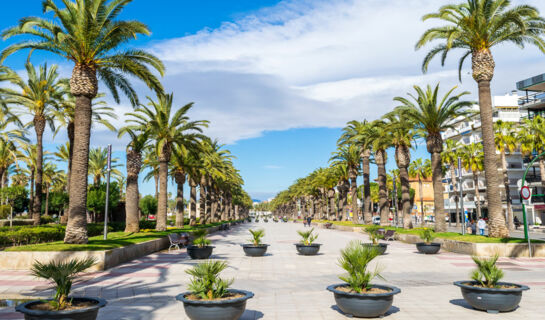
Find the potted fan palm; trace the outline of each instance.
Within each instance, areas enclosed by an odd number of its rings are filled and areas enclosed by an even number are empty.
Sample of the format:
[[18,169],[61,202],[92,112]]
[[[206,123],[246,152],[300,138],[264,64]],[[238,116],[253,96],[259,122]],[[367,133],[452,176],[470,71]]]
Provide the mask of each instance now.
[[316,255],[320,248],[321,244],[314,243],[318,236],[318,234],[313,234],[314,228],[313,228],[308,231],[303,231],[299,230],[298,233],[302,238],[300,242],[295,244],[297,250],[299,254],[304,255]]
[[83,260],[73,259],[67,262],[57,261],[53,261],[46,263],[34,262],[31,269],[31,274],[37,277],[46,279],[55,283],[55,296],[50,299],[30,301],[16,306],[16,311],[24,314],[26,319],[57,319],[76,320],[87,319],[91,320],[96,319],[100,308],[104,307],[107,303],[105,300],[93,297],[74,297],[70,296],[72,284],[77,275],[87,269],[94,265],[96,261],[92,258],[81,259]]
[[380,226],[376,226],[372,225],[374,226],[369,226],[364,229],[364,231],[368,233],[371,243],[365,243],[362,245],[367,246],[374,248],[376,248],[381,255],[385,253],[387,249],[388,244],[386,243],[381,243],[378,241],[384,237],[379,232]]
[[254,296],[252,292],[240,290],[229,289],[234,280],[224,280],[219,277],[219,273],[223,271],[227,266],[226,262],[218,261],[205,261],[186,271],[192,278],[188,287],[189,291],[179,294],[176,299],[183,302],[185,311],[188,317],[193,320],[237,320],[244,313],[246,305],[246,301]]
[[529,289],[527,286],[513,283],[500,282],[504,275],[503,271],[496,266],[498,255],[488,258],[480,258],[475,256],[471,256],[478,268],[471,273],[472,281],[460,281],[454,282],[454,285],[460,287],[464,298],[473,308],[486,311],[490,313],[495,313],[515,310],[519,304],[522,297],[522,292]]
[[267,223],[268,222],[268,218],[264,218],[264,222]]
[[250,239],[251,243],[249,244],[243,244],[242,246],[244,251],[247,256],[263,256],[266,252],[269,245],[267,244],[262,244],[261,240],[265,234],[265,231],[262,229],[254,230],[250,229],[249,231],[252,235],[252,239]]
[[374,271],[369,271],[369,265],[372,260],[381,254],[376,247],[369,246],[365,246],[360,242],[354,239],[345,249],[341,250],[341,256],[339,259],[339,264],[348,274],[338,277],[346,283],[330,285],[326,289],[334,293],[334,297],[337,305],[344,313],[352,315],[356,317],[364,317],[369,318],[382,316],[389,310],[392,305],[394,295],[400,293],[400,289],[392,286],[372,284],[371,281],[377,277],[382,278],[378,265]]
[[211,241],[206,238],[207,234],[207,229],[200,229],[192,233],[194,238],[192,245],[187,247],[187,252],[189,256],[193,259],[207,259],[211,256],[214,246],[210,246]]
[[416,247],[419,252],[426,254],[434,254],[438,253],[441,247],[440,243],[431,242],[435,239],[435,236],[434,231],[428,228],[426,228],[421,231],[420,236],[420,238],[425,242],[422,242],[416,243]]

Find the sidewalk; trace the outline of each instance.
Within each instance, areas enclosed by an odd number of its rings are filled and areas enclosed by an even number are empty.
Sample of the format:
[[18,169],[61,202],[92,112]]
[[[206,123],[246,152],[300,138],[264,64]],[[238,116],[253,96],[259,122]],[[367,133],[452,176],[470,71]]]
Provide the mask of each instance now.
[[[215,234],[211,238],[215,247],[213,258],[227,260],[229,267],[222,275],[226,278],[236,278],[233,287],[254,292],[255,297],[247,302],[247,310],[241,319],[348,319],[337,308],[332,294],[325,289],[328,285],[341,282],[337,277],[344,272],[337,264],[340,249],[345,247],[348,242],[355,239],[368,241],[364,234],[334,230],[316,229],[319,233],[318,242],[323,244],[318,256],[298,256],[293,244],[299,240],[296,231],[304,228],[301,224],[289,223],[262,223],[239,225],[227,233]],[[512,258],[501,258],[499,264],[505,271],[505,280],[529,285],[531,289],[524,293],[520,308],[516,311],[499,315],[492,315],[471,309],[464,301],[459,288],[452,285],[452,281],[468,279],[474,265],[469,256],[447,253],[431,256],[417,254],[414,245],[390,241],[387,254],[375,259],[384,271],[385,282],[401,289],[385,319],[537,319],[545,313],[545,259]],[[108,299],[108,306],[100,311],[99,319],[185,319],[183,305],[175,299],[175,295],[185,291],[189,278],[184,271],[197,263],[186,256],[185,249],[175,253],[157,253],[107,271],[87,275],[82,283],[75,285],[75,295],[99,296]],[[46,283],[34,279],[26,273],[17,271],[1,271],[0,276],[0,297],[20,295],[47,296],[51,294]],[[248,227],[266,229],[264,242],[270,244],[267,256],[254,258],[244,256],[241,245],[249,239]],[[23,319],[11,308],[0,308],[0,319]]]

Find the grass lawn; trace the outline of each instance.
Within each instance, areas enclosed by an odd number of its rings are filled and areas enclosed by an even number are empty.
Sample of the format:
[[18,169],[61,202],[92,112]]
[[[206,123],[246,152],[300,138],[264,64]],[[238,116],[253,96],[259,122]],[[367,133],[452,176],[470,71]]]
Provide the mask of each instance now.
[[[451,240],[462,241],[477,243],[527,243],[526,239],[520,238],[493,238],[485,236],[467,234],[463,236],[461,233],[449,232],[443,232],[441,233],[435,233],[436,238]],[[420,235],[420,233],[423,228],[406,229],[395,227],[385,226],[384,229],[389,230],[394,230],[398,233],[403,234],[409,234]],[[326,223],[328,222],[337,225],[347,226],[354,227],[370,227],[369,225],[359,224],[355,224],[350,221],[336,221],[316,220],[316,222],[322,223]],[[545,243],[545,241],[531,239],[532,243]]]
[[170,233],[191,232],[199,228],[212,227],[222,223],[214,223],[202,226],[186,227],[179,229],[170,229],[166,231],[162,231],[144,230],[138,233],[112,232],[108,233],[108,239],[104,240],[102,235],[90,237],[87,244],[64,244],[63,241],[59,241],[28,245],[8,247],[3,251],[93,251],[108,250],[116,248],[123,247],[139,243],[164,237]]

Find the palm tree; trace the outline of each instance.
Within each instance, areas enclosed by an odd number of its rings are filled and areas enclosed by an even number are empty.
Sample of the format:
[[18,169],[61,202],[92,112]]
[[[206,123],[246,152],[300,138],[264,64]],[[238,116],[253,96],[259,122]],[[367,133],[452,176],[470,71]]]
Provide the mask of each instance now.
[[7,173],[8,169],[12,164],[17,163],[18,154],[17,150],[17,146],[11,141],[7,141],[3,139],[0,139],[0,188],[5,187],[4,183]]
[[518,143],[514,123],[510,122],[506,122],[499,120],[494,124],[495,134],[495,142],[497,150],[500,152],[502,167],[503,182],[505,190],[505,195],[507,211],[507,223],[509,231],[514,230],[514,226],[512,204],[510,190],[510,184],[507,172],[507,166],[506,153],[512,153],[516,150]]
[[436,221],[436,231],[445,233],[446,229],[445,214],[444,210],[442,177],[443,175],[441,154],[443,150],[443,141],[441,133],[447,129],[453,127],[453,120],[459,117],[464,117],[470,112],[466,110],[474,103],[460,99],[465,95],[470,94],[466,91],[455,95],[451,95],[456,88],[455,86],[447,92],[442,98],[438,98],[439,87],[439,83],[433,88],[428,84],[425,91],[418,86],[413,86],[418,96],[408,94],[413,101],[403,97],[397,97],[393,99],[403,104],[399,107],[399,112],[403,112],[416,123],[416,127],[420,130],[425,138],[428,152],[431,154],[432,174],[433,187],[434,191],[434,210]]
[[145,148],[149,138],[149,131],[145,130],[146,131],[133,130],[128,127],[124,127],[119,130],[118,138],[126,134],[130,137],[130,141],[127,146],[126,151],[126,168],[127,172],[126,187],[126,223],[125,232],[139,232],[139,195],[138,179],[142,166],[142,151]]
[[28,61],[25,65],[28,79],[24,79],[13,71],[6,69],[10,82],[17,87],[17,89],[5,88],[0,89],[0,91],[6,98],[6,103],[23,106],[23,112],[31,116],[33,120],[26,126],[33,126],[35,130],[36,136],[37,154],[35,182],[35,188],[37,196],[33,204],[32,213],[34,225],[40,224],[41,204],[41,200],[43,181],[43,136],[46,124],[54,131],[54,123],[53,110],[58,109],[65,93],[55,65],[48,69],[47,64],[40,66],[38,70]]
[[380,224],[384,226],[389,225],[389,208],[388,201],[387,178],[386,168],[387,158],[387,154],[386,150],[392,146],[392,142],[391,137],[387,128],[386,123],[380,120],[372,121],[372,128],[369,132],[369,138],[372,142],[372,150],[374,150],[374,155],[375,163],[377,166],[377,171],[379,190],[379,200]]
[[445,148],[442,154],[442,163],[447,164],[450,172],[451,181],[453,186],[453,191],[455,195],[456,217],[456,226],[458,226],[460,222],[460,213],[458,191],[457,179],[456,175],[455,168],[458,162],[458,158],[460,155],[459,150],[460,144],[457,142],[448,138],[445,142]]
[[448,25],[431,28],[427,30],[416,44],[417,49],[435,40],[445,41],[432,49],[426,56],[423,62],[422,68],[425,73],[430,62],[437,54],[441,54],[441,61],[443,65],[449,52],[453,49],[463,49],[464,53],[459,62],[459,77],[461,81],[461,69],[466,58],[471,55],[472,61],[472,75],[478,86],[481,124],[484,152],[484,162],[488,204],[490,233],[491,237],[509,237],[509,232],[505,224],[498,183],[496,150],[494,142],[493,120],[490,87],[490,82],[493,77],[495,64],[491,51],[492,47],[500,44],[513,43],[523,48],[525,44],[532,44],[538,47],[541,51],[545,53],[545,41],[541,38],[545,31],[545,23],[536,8],[526,5],[511,7],[509,0],[469,0],[457,5],[446,5],[441,7],[438,12],[425,15],[422,20],[439,19]]
[[[399,176],[401,187],[401,203],[403,218],[403,228],[412,228],[411,209],[410,184],[409,179],[408,167],[411,163],[410,158],[410,152],[411,144],[415,135],[414,128],[415,126],[413,121],[404,114],[395,110],[384,117],[387,122],[387,126],[390,128],[389,132],[391,141],[395,148],[395,157],[396,163],[399,169]],[[397,199],[397,194],[393,196]]]
[[29,198],[29,208],[33,207],[34,200],[35,174],[36,163],[37,155],[36,157],[37,152],[37,148],[35,144],[22,144],[21,151],[19,156],[25,165],[28,171],[30,183]]
[[[545,119],[540,116],[536,116],[533,118],[524,120],[517,134],[518,139],[520,142],[521,153],[527,156],[535,156],[534,152],[538,154],[545,151]],[[541,179],[542,186],[545,187],[545,161],[542,156],[538,161],[539,161]]]
[[160,60],[145,51],[133,49],[126,45],[130,40],[135,39],[137,35],[149,35],[150,31],[143,23],[136,21],[122,21],[116,19],[130,0],[121,1],[93,0],[63,0],[64,8],[59,8],[53,0],[43,0],[43,12],[54,12],[52,20],[39,17],[29,17],[21,19],[19,24],[3,31],[2,36],[6,39],[19,35],[30,36],[30,39],[8,45],[0,55],[0,62],[4,61],[7,56],[24,49],[48,51],[74,63],[70,85],[71,93],[76,97],[76,106],[74,116],[74,135],[72,169],[70,182],[69,219],[65,234],[65,243],[87,243],[86,213],[87,191],[87,175],[90,133],[92,118],[92,100],[98,92],[98,77],[109,88],[115,101],[119,103],[119,90],[128,97],[132,105],[138,105],[138,97],[126,75],[140,79],[151,89],[158,93],[163,91],[162,85],[150,69],[151,67],[163,75],[164,67]]
[[[346,164],[348,171],[348,176],[350,183],[350,192],[352,204],[352,210],[353,214],[352,219],[355,224],[359,224],[359,211],[357,203],[357,181],[356,181],[359,169],[360,155],[360,147],[353,143],[348,144],[343,144],[339,145],[336,151],[332,153],[330,160],[333,166],[338,165],[342,163]],[[331,189],[333,190],[334,185],[325,190]]]
[[370,132],[372,129],[372,124],[365,120],[360,122],[355,120],[349,122],[345,128],[343,128],[343,133],[339,141],[343,143],[350,141],[360,147],[360,156],[362,160],[362,173],[364,182],[363,195],[364,200],[363,208],[364,224],[371,224],[372,220],[370,188],[370,166],[372,150],[371,151],[372,143]]
[[190,103],[180,108],[176,111],[172,110],[173,94],[159,94],[156,102],[148,97],[148,106],[141,105],[133,112],[127,114],[133,117],[129,122],[135,123],[128,128],[134,129],[149,130],[151,139],[155,140],[155,151],[159,164],[159,190],[157,220],[156,229],[160,231],[166,230],[167,208],[167,187],[168,167],[173,147],[179,145],[196,144],[202,137],[202,128],[207,126],[208,121],[189,121],[187,113],[194,104]]
[[422,158],[418,158],[411,163],[408,168],[409,176],[418,178],[419,188],[420,201],[421,215],[421,224],[425,223],[424,222],[423,185],[423,180],[427,179],[432,175],[432,171],[431,160],[427,158],[424,162]]
[[483,169],[484,163],[484,157],[483,148],[482,144],[478,143],[473,143],[464,146],[461,151],[462,161],[464,168],[472,171],[474,185],[475,197],[474,199],[477,213],[477,217],[482,217],[481,208],[481,204],[478,179],[480,173]]
[[46,162],[44,166],[43,173],[43,181],[46,195],[45,200],[45,207],[44,214],[47,215],[49,214],[49,200],[50,188],[55,184],[57,184],[61,177],[63,171],[57,169],[57,167],[54,163],[50,162]]
[[[93,179],[93,184],[98,187],[105,176],[107,172],[108,158],[108,152],[107,148],[98,147],[90,150],[89,155],[89,163],[88,168],[89,174]],[[114,178],[123,174],[116,168],[121,165],[117,164],[119,158],[111,158],[111,174]]]

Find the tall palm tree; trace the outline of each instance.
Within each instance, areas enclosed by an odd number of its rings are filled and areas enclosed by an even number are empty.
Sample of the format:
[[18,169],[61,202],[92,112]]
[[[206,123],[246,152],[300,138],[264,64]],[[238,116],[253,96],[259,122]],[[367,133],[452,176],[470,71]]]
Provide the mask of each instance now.
[[5,187],[4,182],[5,181],[4,177],[6,176],[8,169],[12,164],[17,163],[18,155],[17,148],[16,144],[11,141],[3,140],[5,139],[0,139],[0,188]]
[[372,142],[372,149],[374,152],[374,158],[377,169],[377,176],[379,188],[379,200],[380,224],[384,226],[389,225],[389,213],[387,181],[386,165],[387,161],[387,154],[386,150],[392,146],[392,140],[385,122],[380,120],[372,121],[372,128],[368,133]]
[[370,168],[372,149],[371,151],[372,141],[370,134],[371,129],[372,131],[372,123],[365,120],[360,122],[355,120],[347,123],[347,127],[343,128],[343,133],[339,141],[343,143],[350,141],[360,147],[360,155],[362,162],[363,188],[363,215],[365,224],[371,224],[372,222],[371,202],[370,189]]
[[[93,184],[98,187],[105,176],[107,172],[108,156],[108,152],[107,148],[98,147],[90,150],[89,155],[89,163],[88,168],[89,174],[93,179]],[[120,160],[117,158],[111,158],[111,174],[114,178],[123,174],[117,169],[120,165],[116,163]]]
[[490,84],[494,74],[495,63],[491,51],[492,47],[500,44],[513,43],[523,48],[525,44],[532,44],[538,47],[541,51],[545,53],[545,42],[542,37],[545,32],[545,22],[536,8],[526,5],[512,7],[509,0],[468,0],[463,3],[455,5],[446,5],[441,7],[438,12],[425,15],[422,20],[437,19],[448,24],[426,30],[416,45],[416,49],[420,48],[433,41],[440,40],[445,42],[434,47],[425,57],[422,67],[425,73],[430,62],[437,54],[441,54],[441,63],[444,63],[449,52],[453,49],[462,49],[464,52],[459,62],[459,77],[461,81],[461,69],[466,58],[471,55],[472,61],[472,75],[478,86],[481,124],[484,152],[484,162],[489,215],[490,236],[508,238],[509,232],[505,224],[498,183],[496,151],[494,140],[492,106]]
[[423,185],[423,181],[427,179],[432,175],[432,171],[431,160],[427,158],[424,162],[422,158],[418,158],[411,163],[408,168],[409,176],[418,178],[419,188],[420,201],[421,215],[421,222],[423,225],[424,221]]
[[131,138],[126,149],[126,169],[127,173],[126,186],[126,196],[125,200],[126,206],[126,223],[125,232],[139,232],[139,195],[138,179],[142,166],[142,152],[146,146],[149,138],[149,131],[134,130],[128,127],[124,127],[119,130],[118,138],[126,134]]
[[[355,224],[359,224],[359,209],[357,203],[357,177],[360,166],[359,164],[360,160],[360,147],[353,143],[343,144],[339,145],[336,151],[332,153],[330,160],[333,166],[343,163],[347,166],[350,183],[350,192],[352,204],[352,210],[353,214],[352,219]],[[332,189],[336,183],[336,181],[331,187],[325,190]]]
[[126,75],[142,80],[150,88],[160,94],[163,90],[162,85],[149,67],[164,75],[164,66],[159,59],[143,50],[132,49],[127,43],[139,35],[149,35],[150,31],[143,23],[136,21],[124,21],[116,19],[131,0],[63,0],[64,7],[58,7],[54,0],[42,0],[43,13],[54,12],[53,19],[47,19],[40,17],[27,17],[20,20],[19,24],[3,31],[2,36],[6,39],[22,34],[31,38],[7,46],[0,55],[0,62],[4,61],[7,56],[24,49],[48,51],[74,63],[70,85],[70,89],[76,100],[72,169],[70,182],[69,219],[65,234],[65,243],[87,243],[86,213],[87,191],[87,172],[91,123],[92,119],[92,100],[98,92],[98,79],[102,80],[111,92],[114,99],[119,103],[119,90],[128,97],[133,106],[138,104],[138,97]]
[[442,163],[447,164],[450,172],[451,181],[453,186],[453,191],[455,195],[456,226],[458,226],[460,222],[460,213],[458,191],[457,178],[455,168],[458,162],[458,158],[460,155],[459,148],[460,146],[458,142],[450,139],[445,140],[445,148],[442,154]]
[[[411,207],[410,186],[408,168],[411,162],[410,159],[410,148],[415,135],[414,129],[415,125],[412,118],[407,117],[407,115],[396,110],[394,110],[384,117],[389,128],[390,139],[395,148],[395,158],[399,171],[399,176],[401,188],[401,206],[403,217],[403,228],[412,228]],[[397,194],[393,196],[397,198]]]
[[[521,153],[527,156],[534,156],[534,152],[538,154],[545,151],[545,119],[540,116],[536,116],[533,118],[524,120],[517,134],[518,141],[520,142]],[[542,186],[545,187],[545,160],[541,158],[537,161],[539,162],[541,179]]]
[[416,126],[425,138],[428,152],[431,154],[432,174],[432,180],[434,192],[434,211],[436,222],[436,231],[441,232],[446,232],[446,227],[444,207],[442,178],[443,174],[441,154],[443,150],[443,141],[441,133],[449,128],[453,128],[453,120],[459,117],[464,117],[469,113],[468,108],[474,103],[460,99],[464,96],[470,93],[464,92],[454,95],[453,92],[457,87],[453,87],[441,98],[438,96],[439,92],[439,83],[433,88],[429,84],[424,90],[418,86],[414,86],[417,95],[407,94],[412,100],[402,97],[397,97],[393,100],[400,102],[399,112],[403,112],[416,123]]
[[187,113],[194,104],[190,103],[174,111],[172,107],[173,101],[173,94],[159,94],[156,102],[148,97],[148,106],[141,105],[132,113],[127,114],[133,117],[128,120],[132,124],[128,128],[134,129],[149,130],[151,139],[155,141],[155,151],[159,164],[159,190],[157,220],[156,229],[160,231],[166,230],[167,210],[167,186],[168,168],[173,146],[180,145],[194,144],[202,138],[202,128],[207,126],[208,121],[190,121]]
[[45,207],[44,214],[47,215],[49,214],[49,202],[50,188],[60,180],[62,174],[62,170],[57,169],[57,165],[51,162],[46,162],[43,169],[43,181],[45,189]]
[[467,170],[471,170],[473,178],[474,186],[475,197],[474,199],[477,213],[477,217],[482,217],[481,203],[480,196],[478,180],[480,172],[482,172],[484,164],[484,156],[482,144],[478,143],[472,143],[463,147],[462,148],[461,153],[463,166]]
[[25,126],[33,126],[35,130],[36,136],[37,154],[35,184],[35,188],[37,196],[33,204],[32,215],[35,225],[40,224],[42,185],[43,187],[43,135],[47,123],[54,132],[54,110],[58,109],[65,93],[62,82],[59,78],[56,64],[49,68],[47,64],[40,66],[38,70],[29,62],[25,63],[26,75],[25,79],[13,71],[6,69],[12,84],[18,89],[4,88],[0,89],[0,91],[6,98],[6,103],[18,105],[23,107],[22,111],[32,117],[32,121]]
[[502,167],[503,182],[505,190],[505,195],[507,211],[507,224],[509,231],[514,230],[514,226],[512,204],[510,190],[510,184],[507,172],[507,166],[506,153],[513,153],[516,149],[518,144],[514,122],[507,122],[499,120],[494,124],[495,134],[495,142],[497,150],[500,152],[500,156]]

